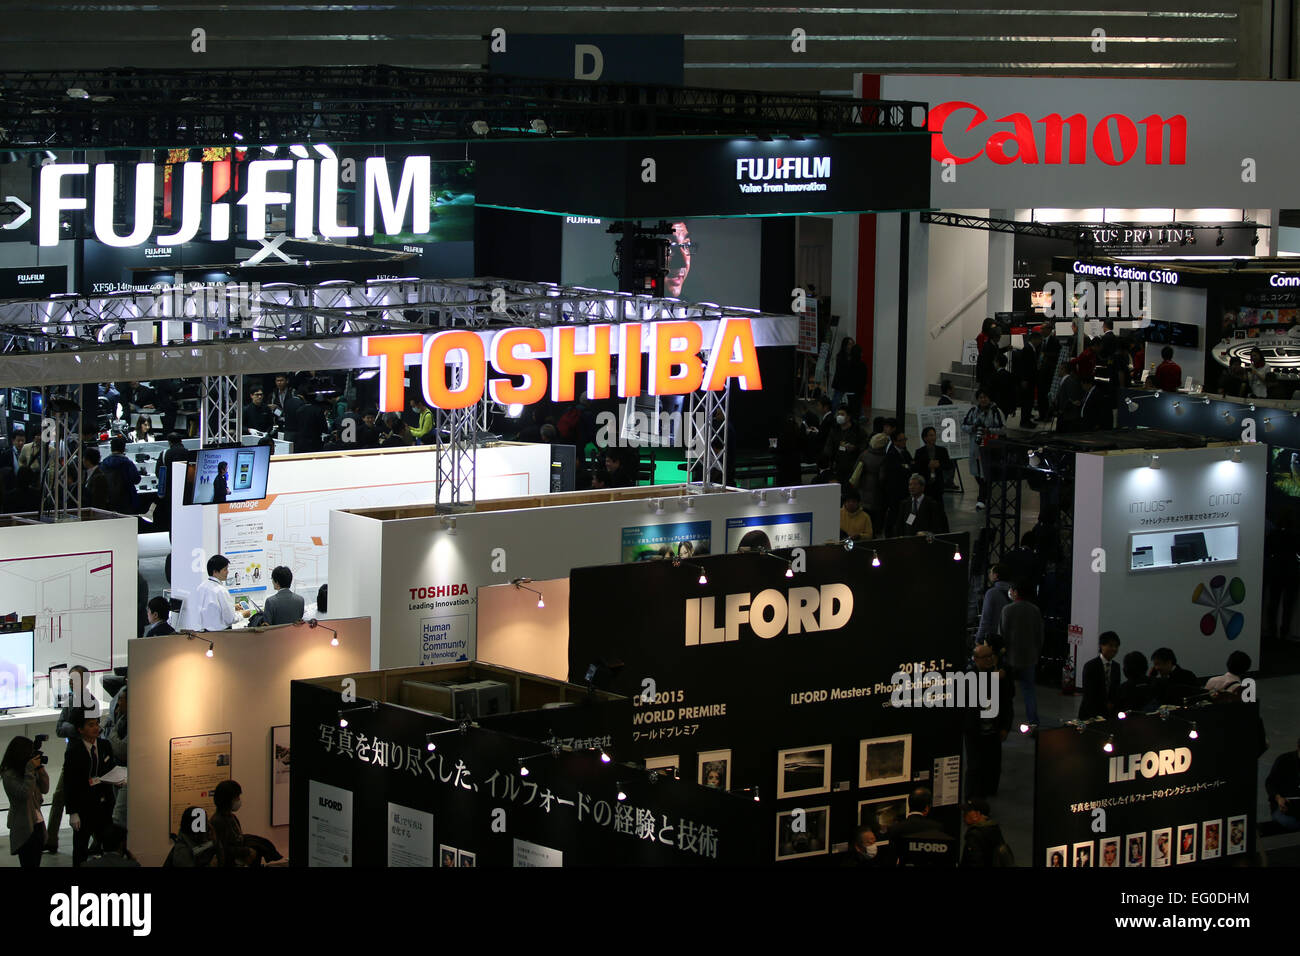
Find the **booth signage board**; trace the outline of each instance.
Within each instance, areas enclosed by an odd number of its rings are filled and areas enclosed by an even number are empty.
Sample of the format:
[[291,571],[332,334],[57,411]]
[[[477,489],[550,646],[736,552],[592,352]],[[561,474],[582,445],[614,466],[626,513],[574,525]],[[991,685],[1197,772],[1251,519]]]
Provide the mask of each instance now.
[[62,294],[68,292],[68,268],[65,264],[57,266],[38,266],[0,269],[0,300],[11,299],[42,299],[57,294]]
[[1294,150],[1286,123],[1260,121],[1260,117],[1292,116],[1300,103],[1300,92],[1291,84],[1197,80],[1132,80],[1100,78],[891,75],[880,77],[881,98],[922,101],[929,104],[931,204],[940,208],[1132,208],[1171,207],[1275,208],[1300,206],[1300,184],[1291,173]]
[[607,83],[632,83],[680,86],[683,82],[684,64],[684,39],[683,35],[533,34],[504,33],[491,40],[488,66],[491,71],[512,76],[586,80]]
[[[759,862],[757,832],[762,817],[753,801],[666,779],[651,783],[643,773],[616,763],[604,766],[595,751],[562,751],[558,758],[536,756],[549,749],[538,741],[476,727],[463,734],[443,734],[434,753],[425,749],[426,733],[447,730],[449,720],[381,702],[376,712],[356,713],[345,731],[338,727],[338,692],[296,680],[291,686],[292,768],[291,861],[300,866],[312,847],[311,865],[387,866],[394,809],[432,825],[432,844],[470,854],[476,866],[536,865],[543,860],[574,865],[749,865]],[[515,851],[518,840],[551,850],[519,862]],[[540,715],[583,713],[576,709],[536,712]],[[520,757],[528,758],[528,776],[520,775]],[[615,798],[620,785],[628,797],[622,803]],[[421,848],[431,836],[420,833]],[[320,810],[321,797],[331,802]]]
[[[1111,859],[1107,844],[1114,846],[1114,867],[1145,867],[1196,864],[1229,865],[1249,860],[1256,841],[1257,740],[1260,736],[1258,704],[1231,702],[1176,712],[1170,719],[1138,715],[1085,734],[1068,727],[1040,731],[1037,737],[1034,810],[1034,867],[1050,867],[1057,852],[1064,866],[1078,866],[1085,849],[1089,867],[1107,866]],[[1110,733],[1115,733],[1113,754],[1104,753],[1102,745]],[[1189,740],[1190,721],[1194,721],[1198,737]]]
[[[888,801],[892,813],[913,785],[938,787],[935,816],[956,837],[958,792],[955,779],[966,710],[949,707],[892,707],[893,676],[898,672],[963,670],[966,564],[952,561],[952,544],[916,538],[879,542],[882,567],[872,568],[871,553],[824,545],[804,549],[807,569],[787,579],[783,562],[759,553],[729,554],[678,567],[662,562],[574,569],[570,579],[569,679],[581,683],[594,662],[624,662],[609,678],[597,671],[598,686],[633,698],[630,753],[643,758],[675,757],[684,779],[712,779],[733,791],[759,786],[768,820],[764,841],[770,859],[823,856],[851,838],[861,814]],[[806,841],[773,840],[772,827],[786,827],[794,808],[809,811]],[[924,607],[933,613],[926,628],[910,628],[900,609]],[[654,596],[630,606],[629,595]],[[707,571],[707,584],[697,583],[701,566]],[[966,553],[966,536],[952,538]]]
[[[640,361],[619,361],[617,394],[624,399],[642,395],[685,395],[699,390],[722,391],[735,379],[744,391],[762,388],[754,324],[747,318],[726,318],[710,321],[663,320],[655,322],[554,327],[549,338],[538,328],[518,327],[479,332],[459,328],[440,332],[363,336],[362,355],[380,359],[379,411],[401,413],[405,407],[404,366],[418,361],[423,367],[422,392],[431,408],[464,409],[480,402],[485,394],[501,405],[532,405],[549,396],[555,402],[573,401],[580,391],[593,400],[610,398],[613,357],[648,352],[649,366],[644,386]],[[461,367],[460,387],[449,388],[443,369],[455,362]],[[495,374],[523,379],[517,386],[510,377],[488,379],[489,366]]]
[[[918,439],[926,427],[934,427],[936,431],[936,445],[946,448],[952,460],[970,458],[970,435],[961,429],[961,425],[969,411],[973,406],[969,403],[955,403],[950,405],[940,406],[926,406],[917,408],[918,426]],[[945,440],[945,436],[953,436],[951,441]]]
[[884,211],[930,207],[930,189],[927,179],[929,135],[921,132],[883,133],[765,142],[754,139],[664,139],[652,141],[554,141],[531,150],[521,165],[518,144],[474,143],[469,147],[479,172],[479,201],[484,205],[558,214],[616,219],[642,219],[720,216],[769,216]]

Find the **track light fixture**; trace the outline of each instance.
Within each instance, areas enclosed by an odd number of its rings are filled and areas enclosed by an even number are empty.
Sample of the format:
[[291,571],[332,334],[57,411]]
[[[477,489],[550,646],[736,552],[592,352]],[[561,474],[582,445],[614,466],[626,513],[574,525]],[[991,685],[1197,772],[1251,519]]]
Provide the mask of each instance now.
[[1102,748],[1105,753],[1113,753],[1114,749],[1114,734],[1109,735]]
[[1235,422],[1235,417],[1232,415],[1230,410],[1225,409],[1220,416],[1225,422],[1225,423],[1230,425]]
[[475,135],[482,136],[486,136],[490,131],[490,126],[485,120],[476,120],[471,123],[470,129]]
[[954,550],[953,561],[962,561],[959,545],[954,542],[948,541],[939,541],[933,533],[926,532],[926,541],[930,544],[941,543],[953,547]]
[[545,607],[543,594],[540,590],[526,586],[526,583],[532,583],[532,579],[520,577],[511,580],[511,582],[517,590],[524,590],[536,594],[538,598],[537,603],[537,608],[542,609]]
[[794,574],[793,567],[793,560],[773,553],[769,550],[765,548],[759,548],[759,554],[770,557],[785,564],[786,566],[785,577],[789,578],[793,578]]
[[760,507],[766,506],[768,502],[767,491],[765,490],[756,490],[752,492],[752,496],[756,504]]
[[349,721],[345,718],[345,714],[363,711],[377,712],[379,705],[379,701],[375,700],[370,702],[347,708],[338,709],[338,724],[340,728],[345,728],[349,725]]
[[1158,470],[1160,467],[1160,460],[1158,454],[1151,454],[1149,467],[1154,470]]
[[1188,733],[1188,739],[1195,740],[1199,738],[1199,733],[1197,728],[1197,724],[1193,721],[1190,725]]
[[323,624],[314,618],[306,622],[310,629],[323,628],[332,634],[330,644],[335,647],[339,646],[338,632],[333,628]]
[[205,655],[208,658],[214,658],[214,643],[209,639],[201,638],[191,631],[183,631],[189,641],[197,640],[208,645]]
[[786,501],[787,504],[792,505],[796,503],[797,495],[795,489],[791,488],[787,490]]
[[1238,446],[1233,448],[1231,458],[1232,462],[1239,464],[1243,462],[1242,454],[1240,446]]
[[687,495],[682,499],[683,505],[683,511],[688,514],[692,514],[695,513],[695,508],[693,498],[691,495]]
[[616,783],[617,792],[616,797],[619,802],[624,802],[627,798],[623,783],[621,781]]
[[455,516],[443,515],[440,520],[441,527],[449,534],[457,534],[457,520]]
[[1180,402],[1175,401],[1172,405],[1172,407],[1176,415],[1180,415],[1184,413]]
[[877,551],[873,549],[873,555],[871,565],[877,568],[881,566],[881,560]]

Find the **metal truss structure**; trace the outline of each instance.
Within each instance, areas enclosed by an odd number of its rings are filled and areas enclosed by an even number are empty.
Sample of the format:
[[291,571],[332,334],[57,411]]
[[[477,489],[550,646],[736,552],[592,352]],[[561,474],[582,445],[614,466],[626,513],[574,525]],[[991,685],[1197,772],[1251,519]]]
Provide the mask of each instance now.
[[926,104],[786,93],[523,78],[485,72],[430,70],[386,66],[304,67],[276,69],[218,70],[122,70],[0,73],[0,142],[46,149],[154,148],[225,145],[261,145],[291,141],[343,142],[456,141],[533,138],[778,135],[793,136],[927,131]]
[[[0,383],[19,385],[39,379],[50,383],[202,377],[201,432],[203,444],[238,442],[242,429],[242,374],[298,367],[350,369],[358,366],[361,335],[449,328],[535,327],[735,318],[775,321],[789,326],[793,344],[794,317],[763,314],[754,310],[545,283],[487,277],[445,280],[328,281],[314,286],[274,283],[259,287],[226,284],[162,290],[157,294],[125,292],[98,298],[60,296],[49,300],[0,304]],[[476,452],[495,405],[486,395],[477,405],[457,410],[435,409],[437,504],[461,509],[475,501]],[[688,409],[687,468],[706,486],[726,484],[729,392],[695,392]],[[126,344],[126,339],[137,334],[146,342],[184,336],[188,330],[193,339],[160,346]]]
[[213,375],[203,377],[200,399],[200,445],[239,444],[242,433],[242,409],[243,375]]
[[38,516],[43,521],[59,522],[77,519],[81,515],[82,499],[82,469],[71,461],[79,448],[79,438],[71,424],[72,416],[80,410],[75,402],[48,388],[42,387],[42,406],[45,410],[40,436],[40,502]]
[[923,211],[919,214],[921,223],[979,230],[1062,240],[1072,242],[1083,248],[1092,248],[1093,242],[1088,230],[1073,226],[1007,220],[967,215],[949,212]]

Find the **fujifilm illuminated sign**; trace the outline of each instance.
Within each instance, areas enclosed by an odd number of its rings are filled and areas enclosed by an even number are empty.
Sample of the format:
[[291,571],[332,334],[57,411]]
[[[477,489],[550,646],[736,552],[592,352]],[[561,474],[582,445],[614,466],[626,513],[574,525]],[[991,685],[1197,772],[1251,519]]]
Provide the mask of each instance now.
[[798,156],[794,157],[745,157],[736,159],[736,177],[741,191],[747,193],[815,191],[825,191],[831,172],[831,160],[829,156]]
[[[363,160],[362,225],[338,224],[339,159],[257,159],[246,165],[247,191],[237,204],[245,208],[245,229],[237,236],[251,241],[266,240],[266,210],[293,203],[293,238],[345,238],[399,234],[409,218],[413,234],[426,234],[430,228],[431,160],[427,155],[406,157],[395,189],[391,180],[389,160],[378,156]],[[223,241],[232,238],[231,203],[213,203],[204,196],[202,162],[181,163],[179,227],[167,235],[157,235],[154,212],[159,185],[156,163],[140,163],[131,169],[106,163],[91,168],[88,164],[54,163],[41,167],[38,201],[38,244],[51,247],[59,243],[62,212],[91,211],[94,238],[111,247],[129,247],[150,243],[166,247],[194,240],[208,208],[212,241]],[[117,176],[128,175],[132,180],[133,231],[121,236],[114,229],[114,198]],[[91,199],[67,195],[79,179],[91,180],[83,190]],[[270,187],[272,175],[286,179],[287,192]]]

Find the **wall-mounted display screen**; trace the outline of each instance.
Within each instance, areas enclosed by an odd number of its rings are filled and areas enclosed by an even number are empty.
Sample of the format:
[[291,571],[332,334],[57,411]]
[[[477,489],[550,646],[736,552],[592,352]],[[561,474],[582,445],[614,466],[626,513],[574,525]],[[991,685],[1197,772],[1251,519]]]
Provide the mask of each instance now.
[[1183,529],[1132,534],[1130,549],[1130,570],[1177,567],[1189,564],[1218,563],[1237,560],[1238,554],[1239,525],[1222,526],[1192,529]]
[[34,671],[35,637],[34,630],[0,633],[0,711],[11,709],[32,707],[34,703]]
[[196,454],[193,482],[186,482],[184,504],[219,504],[229,502],[261,500],[266,497],[267,478],[271,448],[259,445],[230,448],[202,448]]
[[13,411],[24,412],[28,411],[30,407],[29,394],[28,390],[24,388],[11,388],[9,391],[9,406]]
[[1159,344],[1167,344],[1181,347],[1194,348],[1198,347],[1199,331],[1195,325],[1159,320],[1152,320],[1146,330],[1147,342]]

